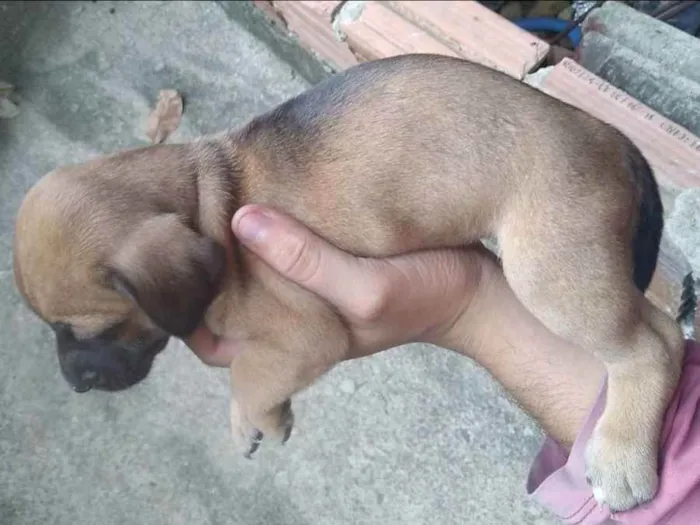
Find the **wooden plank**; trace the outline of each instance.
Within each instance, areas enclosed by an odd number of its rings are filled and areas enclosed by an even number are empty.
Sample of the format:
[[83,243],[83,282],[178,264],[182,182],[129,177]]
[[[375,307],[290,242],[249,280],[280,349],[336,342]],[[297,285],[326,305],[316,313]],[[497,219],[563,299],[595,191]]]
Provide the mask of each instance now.
[[365,60],[371,60],[411,53],[432,53],[459,56],[454,51],[416,26],[406,20],[380,3],[370,1],[365,4],[360,17],[356,20],[339,20],[339,28],[345,34],[349,46],[354,52]]
[[477,2],[473,1],[388,1],[383,3],[406,19],[424,30],[463,57],[501,71],[520,80],[545,60],[550,45]]
[[346,43],[342,42],[335,34],[332,27],[332,18],[334,11],[341,3],[340,1],[276,1],[272,2],[275,11],[285,20],[288,30],[296,36],[304,47],[316,53],[323,59],[340,70],[350,67],[358,63],[357,59],[353,54]]

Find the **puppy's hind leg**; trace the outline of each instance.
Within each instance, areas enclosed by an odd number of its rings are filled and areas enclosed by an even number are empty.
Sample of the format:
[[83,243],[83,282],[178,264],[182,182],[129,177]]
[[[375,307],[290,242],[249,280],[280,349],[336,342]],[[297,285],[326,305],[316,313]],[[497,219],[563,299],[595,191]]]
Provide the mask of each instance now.
[[607,504],[614,511],[624,511],[651,500],[658,489],[658,468],[657,459],[665,413],[680,374],[683,342],[681,333],[669,318],[648,303],[639,305],[639,311],[626,330],[616,334],[607,341],[590,339],[588,345],[605,351],[598,352],[608,371],[608,380],[606,406],[595,428],[586,450],[587,474],[597,501],[601,504]]
[[665,411],[678,379],[682,357],[682,334],[674,321],[653,307],[635,287],[632,278],[628,248],[594,225],[586,233],[587,239],[567,237],[565,230],[549,227],[549,231],[535,232],[536,224],[528,223],[528,232],[505,231],[501,242],[504,271],[511,286],[518,297],[549,329],[589,350],[605,364],[608,374],[606,407],[594,430],[586,451],[587,474],[597,501],[615,511],[626,510],[650,500],[656,493],[658,484],[657,457]]

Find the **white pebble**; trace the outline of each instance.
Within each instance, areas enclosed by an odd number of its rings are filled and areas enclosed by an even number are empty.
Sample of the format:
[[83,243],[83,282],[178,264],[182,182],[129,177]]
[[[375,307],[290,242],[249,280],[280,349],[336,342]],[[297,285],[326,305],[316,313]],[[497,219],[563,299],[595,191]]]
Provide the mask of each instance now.
[[341,391],[347,394],[353,394],[356,390],[356,385],[354,381],[350,379],[345,379],[340,383],[339,388]]

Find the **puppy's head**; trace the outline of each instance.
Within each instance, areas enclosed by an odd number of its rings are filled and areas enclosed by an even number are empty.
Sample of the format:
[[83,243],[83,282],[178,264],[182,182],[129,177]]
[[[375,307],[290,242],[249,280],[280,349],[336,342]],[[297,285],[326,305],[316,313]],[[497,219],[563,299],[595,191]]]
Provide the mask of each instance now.
[[76,391],[83,392],[92,388],[110,391],[122,390],[140,382],[148,375],[155,357],[165,346],[170,336],[185,337],[195,330],[219,289],[225,258],[223,246],[197,232],[197,200],[195,178],[186,162],[172,151],[133,152],[53,172],[44,177],[25,197],[17,217],[14,245],[14,270],[17,287],[34,312],[50,326],[55,334],[60,367],[64,377]]

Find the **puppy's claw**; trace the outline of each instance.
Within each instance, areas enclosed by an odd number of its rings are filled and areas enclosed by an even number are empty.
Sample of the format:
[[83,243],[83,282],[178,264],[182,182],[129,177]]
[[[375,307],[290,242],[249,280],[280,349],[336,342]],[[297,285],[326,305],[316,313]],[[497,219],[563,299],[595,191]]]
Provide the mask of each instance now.
[[235,400],[232,400],[230,408],[232,437],[233,437],[237,448],[241,451],[243,456],[247,459],[252,459],[252,455],[257,451],[264,438],[264,434],[244,416],[240,406]]
[[291,407],[291,400],[287,400],[282,406],[282,410],[281,425],[284,431],[281,443],[285,444],[291,437],[294,425],[294,415],[293,411]]
[[252,459],[252,455],[257,451],[264,437],[263,432],[256,430],[250,441],[250,447],[246,453],[243,454],[246,459]]
[[282,444],[286,444],[287,442],[291,437],[293,427],[294,426],[290,425],[286,428],[285,433],[282,442]]
[[253,454],[259,449],[264,439],[266,442],[272,440],[277,443],[285,443],[290,439],[294,423],[294,416],[291,406],[291,401],[289,400],[280,405],[274,410],[262,414],[246,413],[234,398],[231,402],[230,412],[231,418],[231,430],[237,447],[239,447],[246,459],[252,459]]

